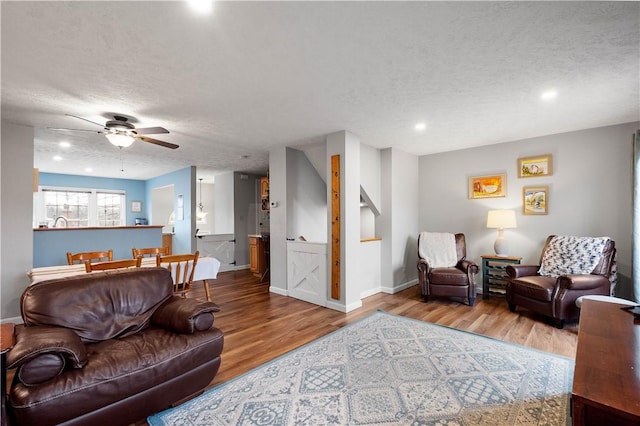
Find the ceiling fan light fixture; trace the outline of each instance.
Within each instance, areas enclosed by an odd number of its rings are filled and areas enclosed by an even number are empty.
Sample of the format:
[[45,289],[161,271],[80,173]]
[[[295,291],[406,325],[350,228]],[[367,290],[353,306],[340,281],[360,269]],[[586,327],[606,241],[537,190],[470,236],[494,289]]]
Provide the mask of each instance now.
[[105,136],[109,141],[112,144],[120,148],[125,148],[130,146],[134,142],[135,138],[129,134],[117,132],[112,133],[107,133]]

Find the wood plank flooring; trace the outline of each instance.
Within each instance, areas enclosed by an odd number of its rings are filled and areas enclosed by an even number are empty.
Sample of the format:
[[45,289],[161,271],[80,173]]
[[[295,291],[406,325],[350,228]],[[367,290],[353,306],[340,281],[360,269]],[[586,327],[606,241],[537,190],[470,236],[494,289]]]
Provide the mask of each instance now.
[[[447,298],[433,298],[427,303],[422,302],[418,285],[392,295],[381,293],[364,299],[362,308],[346,314],[298,300],[269,292],[269,282],[262,283],[247,270],[220,273],[217,279],[210,281],[212,299],[222,310],[216,314],[214,325],[223,331],[225,340],[220,370],[209,387],[223,383],[262,364],[357,320],[379,309],[394,314],[464,330],[568,357],[575,358],[577,338],[577,324],[568,324],[561,331],[536,314],[520,309],[514,314],[509,311],[504,298],[494,297],[487,301],[478,296],[474,308]],[[206,300],[203,286],[196,283],[190,297]],[[134,424],[138,426],[148,425],[144,419]],[[11,383],[11,371],[7,382]]]
[[[565,356],[575,358],[577,335],[577,324],[568,324],[561,331],[550,324],[543,317],[525,310],[518,309],[515,314],[510,312],[504,299],[497,296],[485,301],[478,296],[474,308],[447,298],[433,298],[427,303],[422,302],[419,287],[415,286],[393,295],[380,293],[363,300],[363,307],[346,314],[295,299],[274,294],[269,292],[269,283],[260,283],[248,270],[220,273],[217,280],[211,280],[212,298],[222,309],[216,315],[214,325],[224,331],[225,343],[220,370],[210,386],[222,383],[304,344],[314,340],[379,309],[395,314],[452,327]],[[201,286],[197,286],[191,297],[204,298],[204,291]]]

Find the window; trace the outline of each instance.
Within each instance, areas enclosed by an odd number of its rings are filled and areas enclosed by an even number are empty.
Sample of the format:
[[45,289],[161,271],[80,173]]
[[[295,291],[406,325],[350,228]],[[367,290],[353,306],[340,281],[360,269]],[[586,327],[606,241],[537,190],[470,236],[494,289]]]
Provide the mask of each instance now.
[[126,224],[125,195],[124,191],[110,191],[90,189],[58,188],[42,188],[36,201],[36,218],[38,223],[45,223],[50,227],[56,226],[73,228],[95,226],[121,226]]

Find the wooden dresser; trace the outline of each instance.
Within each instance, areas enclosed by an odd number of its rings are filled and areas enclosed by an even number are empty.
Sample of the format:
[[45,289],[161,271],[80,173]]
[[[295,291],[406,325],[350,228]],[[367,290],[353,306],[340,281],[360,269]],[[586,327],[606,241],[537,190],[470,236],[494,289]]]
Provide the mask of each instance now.
[[623,305],[593,300],[584,300],[581,309],[572,395],[573,426],[588,425],[626,426],[640,424],[640,324],[630,312],[620,309]]

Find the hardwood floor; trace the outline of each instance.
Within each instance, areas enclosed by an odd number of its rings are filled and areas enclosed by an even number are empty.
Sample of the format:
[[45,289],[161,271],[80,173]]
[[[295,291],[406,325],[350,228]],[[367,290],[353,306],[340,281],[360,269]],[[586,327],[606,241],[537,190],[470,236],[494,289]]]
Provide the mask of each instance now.
[[[565,356],[575,358],[577,335],[577,324],[568,324],[561,330],[555,328],[539,315],[520,309],[515,313],[510,313],[504,298],[492,297],[489,301],[478,297],[474,308],[446,298],[435,298],[426,303],[422,302],[419,287],[415,286],[393,295],[381,293],[364,299],[362,308],[346,314],[291,298],[269,293],[269,283],[262,283],[247,270],[219,274],[218,279],[211,281],[212,298],[222,309],[216,315],[214,325],[224,331],[225,343],[220,370],[210,386],[218,385],[287,352],[380,309],[390,313],[461,329],[506,341]],[[191,297],[204,298],[204,291],[201,286],[197,286]]]
[[[567,324],[564,329],[560,330],[547,323],[543,317],[524,310],[511,314],[504,299],[495,297],[487,301],[478,296],[473,307],[445,298],[433,298],[427,303],[422,302],[418,285],[392,295],[381,293],[364,299],[362,308],[346,314],[288,297],[270,293],[268,282],[262,283],[247,270],[220,273],[217,279],[210,281],[212,299],[222,310],[216,314],[214,325],[223,331],[225,340],[220,369],[209,388],[227,381],[262,364],[357,320],[379,309],[390,313],[460,329],[549,352],[575,358],[577,338],[577,324]],[[189,296],[206,300],[203,286],[197,284]],[[138,426],[148,425],[144,419],[134,424]],[[8,383],[12,380],[13,372],[9,372]]]

